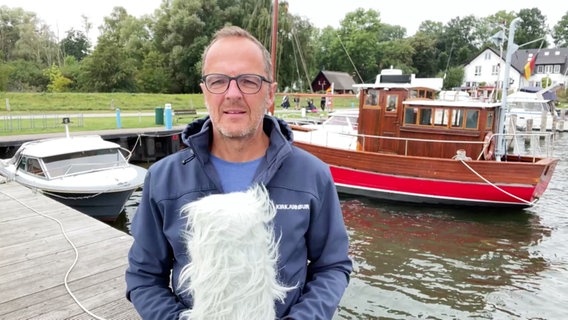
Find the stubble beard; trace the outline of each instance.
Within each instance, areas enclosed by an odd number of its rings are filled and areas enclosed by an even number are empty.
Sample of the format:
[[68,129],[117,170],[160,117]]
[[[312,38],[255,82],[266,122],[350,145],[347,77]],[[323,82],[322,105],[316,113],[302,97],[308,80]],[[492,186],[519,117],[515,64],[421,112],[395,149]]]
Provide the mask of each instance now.
[[[261,124],[264,114],[262,113],[256,113],[251,115],[252,117],[250,125],[239,130],[235,130],[231,128],[220,123],[219,122],[217,130],[224,138],[231,139],[238,139],[240,140],[253,137],[257,132],[257,130],[261,129]],[[263,110],[266,110],[266,102],[264,102]]]

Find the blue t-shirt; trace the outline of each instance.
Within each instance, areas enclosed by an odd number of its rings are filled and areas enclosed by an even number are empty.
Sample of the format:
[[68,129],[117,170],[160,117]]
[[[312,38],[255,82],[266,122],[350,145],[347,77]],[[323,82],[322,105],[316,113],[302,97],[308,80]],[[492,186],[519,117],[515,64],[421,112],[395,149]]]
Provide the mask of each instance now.
[[246,191],[250,187],[256,171],[263,157],[247,162],[229,162],[212,155],[211,156],[211,160],[218,173],[225,193]]

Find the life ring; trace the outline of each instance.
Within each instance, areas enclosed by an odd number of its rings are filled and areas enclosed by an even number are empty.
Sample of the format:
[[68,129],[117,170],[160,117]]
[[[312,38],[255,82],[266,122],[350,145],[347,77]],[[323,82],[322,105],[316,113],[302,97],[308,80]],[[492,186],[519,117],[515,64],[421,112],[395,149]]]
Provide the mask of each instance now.
[[494,136],[492,132],[491,131],[486,134],[486,135],[484,139],[484,143],[483,154],[485,160],[494,160],[495,158],[495,145],[493,137]]

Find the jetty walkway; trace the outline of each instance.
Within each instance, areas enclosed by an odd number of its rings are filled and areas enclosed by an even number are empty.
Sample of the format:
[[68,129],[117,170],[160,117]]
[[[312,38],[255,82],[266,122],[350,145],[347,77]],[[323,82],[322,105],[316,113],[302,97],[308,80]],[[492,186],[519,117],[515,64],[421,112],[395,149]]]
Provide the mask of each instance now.
[[140,319],[133,307],[125,298],[125,284],[124,275],[127,265],[127,252],[133,240],[131,236],[108,225],[14,182],[7,182],[0,175],[0,319]]

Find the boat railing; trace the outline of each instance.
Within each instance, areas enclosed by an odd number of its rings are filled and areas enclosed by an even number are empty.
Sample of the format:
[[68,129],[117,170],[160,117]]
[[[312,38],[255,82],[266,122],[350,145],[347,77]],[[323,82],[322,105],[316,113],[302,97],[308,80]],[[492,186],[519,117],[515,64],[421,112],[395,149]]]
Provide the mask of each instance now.
[[[356,150],[359,141],[361,145],[367,145],[367,143],[380,144],[386,141],[398,141],[404,144],[404,155],[408,156],[411,143],[451,144],[461,146],[466,149],[468,145],[480,145],[480,154],[471,156],[478,160],[482,157],[484,149],[489,147],[491,139],[495,145],[499,136],[504,136],[507,144],[507,156],[529,156],[535,159],[545,157],[553,157],[554,153],[554,133],[550,132],[518,132],[510,134],[494,134],[483,141],[446,140],[384,136],[354,134],[321,130],[315,130],[315,131],[304,133],[308,135],[299,141],[335,148]],[[373,143],[369,140],[375,140]]]

